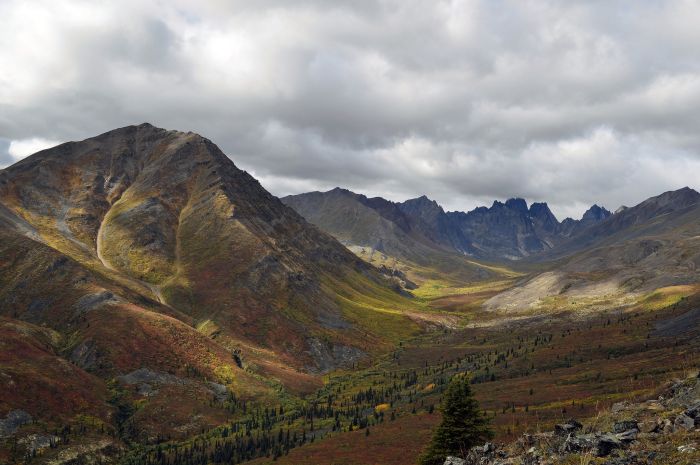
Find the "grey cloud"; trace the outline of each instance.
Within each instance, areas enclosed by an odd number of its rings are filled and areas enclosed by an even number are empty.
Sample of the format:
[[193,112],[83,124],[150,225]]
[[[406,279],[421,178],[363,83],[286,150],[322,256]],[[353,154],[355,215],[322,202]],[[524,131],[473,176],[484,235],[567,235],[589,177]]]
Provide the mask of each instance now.
[[23,22],[19,0],[9,0],[0,9],[8,25],[0,33],[0,67],[12,71],[0,80],[0,137],[9,140],[37,137],[60,140],[81,139],[116,127],[146,121],[168,128],[197,131],[215,141],[241,167],[255,173],[274,194],[342,186],[395,199],[429,194],[450,209],[465,209],[514,195],[551,203],[558,216],[579,215],[590,203],[602,203],[612,208],[694,182],[693,173],[700,169],[700,59],[698,53],[700,6],[690,1],[637,2],[633,10],[624,2],[560,2],[537,0],[527,2],[378,0],[354,2],[302,1],[227,2],[216,0],[195,4],[182,0],[170,3],[131,1],[115,6],[70,1],[36,2],[30,11],[31,23]]

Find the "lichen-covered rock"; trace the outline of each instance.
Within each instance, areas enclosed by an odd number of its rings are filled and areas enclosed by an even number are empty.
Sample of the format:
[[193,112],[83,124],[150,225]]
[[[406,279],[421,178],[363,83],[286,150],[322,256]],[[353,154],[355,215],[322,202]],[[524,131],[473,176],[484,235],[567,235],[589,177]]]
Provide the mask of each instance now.
[[686,414],[681,414],[676,417],[673,422],[674,427],[678,429],[689,430],[693,429],[695,426],[695,420],[689,416],[685,415]]
[[457,457],[452,456],[448,456],[445,461],[443,465],[466,465],[466,464],[465,460]]
[[624,443],[628,443],[633,441],[637,439],[639,431],[636,429],[629,429],[629,430],[618,433],[615,434],[616,438],[623,442]]
[[613,433],[622,433],[631,430],[640,430],[639,425],[637,421],[633,420],[629,420],[625,421],[616,422],[613,426]]
[[603,434],[595,438],[595,449],[597,457],[604,457],[609,455],[614,450],[622,448],[624,443],[614,435],[610,434]]
[[59,441],[59,437],[54,435],[38,434],[31,434],[19,440],[18,443],[25,445],[26,449],[29,454],[34,454],[43,450],[51,447]]

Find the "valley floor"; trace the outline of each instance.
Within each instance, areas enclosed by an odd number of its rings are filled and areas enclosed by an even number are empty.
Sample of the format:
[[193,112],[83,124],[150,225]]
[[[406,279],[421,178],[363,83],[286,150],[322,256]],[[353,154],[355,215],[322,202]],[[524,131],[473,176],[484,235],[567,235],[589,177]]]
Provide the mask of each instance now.
[[[395,351],[345,371],[337,371],[323,376],[323,388],[304,398],[287,395],[267,405],[240,405],[228,399],[231,414],[222,427],[203,431],[187,441],[163,441],[156,445],[125,445],[114,437],[106,439],[99,429],[104,427],[87,419],[69,431],[49,432],[56,442],[84,448],[103,440],[102,448],[91,455],[109,461],[112,455],[124,464],[252,463],[311,464],[414,464],[439,420],[438,407],[445,384],[454,373],[466,371],[472,376],[475,393],[492,421],[498,442],[508,441],[525,432],[543,431],[571,416],[581,419],[592,418],[620,400],[653,398],[668,380],[695,370],[700,363],[700,330],[696,321],[700,300],[694,287],[660,291],[628,305],[593,314],[565,308],[553,308],[546,314],[513,316],[483,309],[482,302],[511,285],[511,278],[462,287],[452,287],[446,283],[426,282],[415,292],[424,307],[423,322],[427,329],[422,335],[399,343]],[[37,447],[36,458],[16,456],[17,445],[8,444],[0,463],[70,463],[59,458],[67,448]],[[35,434],[47,436],[38,425]]]
[[[476,395],[492,420],[498,442],[510,441],[522,433],[544,431],[572,416],[581,419],[595,417],[615,403],[623,400],[653,398],[670,378],[683,377],[697,369],[700,362],[700,328],[696,325],[677,325],[695,314],[700,302],[695,295],[689,298],[676,297],[673,303],[662,308],[646,303],[594,315],[583,315],[565,311],[513,321],[472,310],[471,321],[492,320],[490,325],[472,325],[462,329],[437,331],[402,345],[391,357],[364,371],[343,376],[331,381],[350,400],[352,393],[371,387],[381,391],[401,380],[403,388],[391,400],[383,418],[369,424],[369,433],[358,431],[331,434],[329,438],[293,450],[275,462],[293,464],[413,464],[430,438],[431,430],[439,421],[439,414],[434,407],[439,404],[442,387],[453,373],[466,370],[472,374]],[[432,299],[433,303],[448,312],[471,298],[466,293]],[[273,463],[264,459],[255,463]]]

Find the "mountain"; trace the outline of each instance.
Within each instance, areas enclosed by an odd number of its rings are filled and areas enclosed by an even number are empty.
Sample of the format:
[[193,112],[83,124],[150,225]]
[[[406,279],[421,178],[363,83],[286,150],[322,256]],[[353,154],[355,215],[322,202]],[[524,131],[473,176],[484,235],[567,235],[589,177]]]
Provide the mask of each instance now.
[[368,198],[345,189],[336,188],[327,192],[313,192],[281,198],[284,202],[321,229],[331,234],[342,243],[366,260],[411,274],[418,267],[423,277],[432,273],[425,268],[441,271],[461,280],[482,279],[491,275],[487,269],[480,267],[460,254],[455,254],[451,246],[449,220],[440,206],[426,197],[415,199],[399,204],[378,197]]
[[580,220],[576,220],[568,218],[562,221],[560,230],[563,236],[568,237],[574,236],[576,235],[586,228],[606,219],[612,215],[612,213],[603,207],[601,207],[595,204],[585,212]]
[[[294,392],[309,391],[320,385],[318,374],[357,362],[393,347],[393,341],[419,331],[419,325],[401,313],[382,311],[387,307],[415,308],[413,302],[393,290],[389,280],[263,189],[253,177],[241,170],[212,142],[194,133],[170,131],[144,124],[122,128],[79,142],[69,142],[35,154],[0,172],[0,331],[12,350],[3,352],[0,391],[14,393],[0,399],[0,411],[20,407],[35,418],[85,413],[107,420],[114,409],[107,404],[113,379],[141,386],[164,385],[139,412],[138,430],[146,434],[182,434],[194,411],[200,418],[194,429],[220,423],[226,415],[209,405],[212,392],[233,392],[238,400],[272,395],[282,385]],[[167,428],[155,421],[168,394],[178,396],[184,407],[172,413]],[[21,382],[59,396],[10,389]],[[60,397],[71,400],[58,406]]]
[[467,213],[459,212],[449,212],[448,217],[466,240],[466,247],[474,251],[474,255],[494,259],[519,259],[551,247],[550,238],[556,231],[557,221],[546,204],[534,204],[533,208],[529,208],[524,200],[519,198],[508,199],[505,203],[495,201],[490,208],[482,207],[477,208]]
[[[567,234],[568,238],[560,244],[553,254],[540,257],[544,259],[549,259],[553,256],[561,256],[585,249],[606,240],[621,241],[638,237],[674,230],[678,225],[678,219],[695,210],[700,202],[700,193],[687,187],[674,191],[670,191],[648,199],[633,207],[626,207],[613,214],[602,208],[594,206],[587,212],[572,233]],[[679,221],[688,221],[686,218]]]
[[599,211],[605,218],[581,227],[577,233],[559,243],[554,249],[533,258],[549,270],[532,275],[512,288],[490,299],[486,304],[486,308],[513,311],[541,311],[547,308],[579,307],[591,310],[624,306],[639,299],[652,298],[664,302],[664,295],[672,295],[698,283],[700,276],[700,193],[686,187],[650,198],[633,207],[626,208],[613,215]]
[[[416,243],[446,252],[492,261],[517,260],[553,249],[557,244],[589,226],[607,218],[609,211],[594,205],[581,220],[568,219],[560,224],[546,203],[534,203],[529,207],[524,199],[513,198],[503,202],[495,201],[491,207],[480,207],[468,212],[445,212],[439,204],[425,196],[397,203],[380,198],[368,198],[344,189],[337,188],[324,193],[316,192],[288,196],[281,199],[310,221],[348,245],[374,248],[404,258],[424,263],[417,256],[420,248]],[[354,203],[355,207],[350,208],[348,203]]]

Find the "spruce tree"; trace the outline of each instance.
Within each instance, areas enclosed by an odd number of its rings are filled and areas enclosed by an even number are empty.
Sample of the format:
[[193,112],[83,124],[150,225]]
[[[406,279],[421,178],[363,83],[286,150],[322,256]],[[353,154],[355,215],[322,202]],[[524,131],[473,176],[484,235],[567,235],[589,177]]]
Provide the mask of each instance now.
[[420,458],[420,465],[441,465],[447,456],[451,455],[464,457],[470,448],[480,444],[492,438],[494,434],[489,427],[488,419],[480,411],[478,403],[473,397],[468,377],[463,374],[457,374],[451,381],[447,389],[440,407],[442,415],[442,421],[435,431],[431,442],[427,449]]

